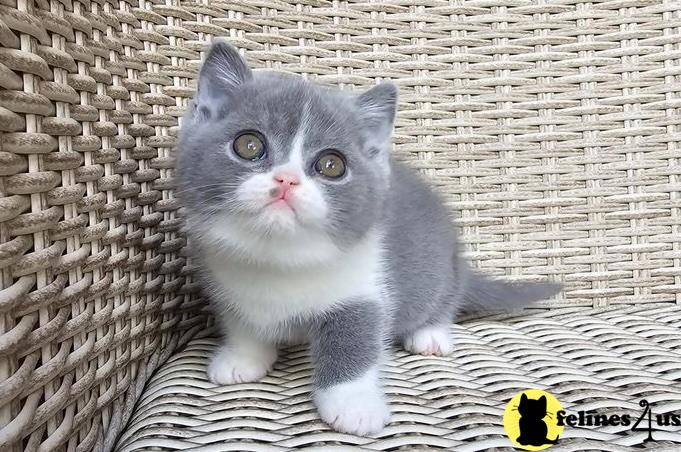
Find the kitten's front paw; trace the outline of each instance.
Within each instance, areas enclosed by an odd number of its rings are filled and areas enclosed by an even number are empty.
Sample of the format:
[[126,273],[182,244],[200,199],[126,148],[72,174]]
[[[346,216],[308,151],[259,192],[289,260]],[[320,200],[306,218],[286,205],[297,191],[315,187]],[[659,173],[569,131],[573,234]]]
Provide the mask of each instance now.
[[267,350],[262,353],[249,355],[239,353],[223,346],[212,358],[208,368],[208,376],[211,382],[217,385],[227,385],[231,384],[253,382],[259,380],[264,377],[271,368],[276,358],[276,351]]
[[326,389],[316,391],[314,399],[322,420],[328,424],[336,431],[364,436],[380,432],[390,419],[390,411],[384,395],[380,388],[374,383],[361,380],[339,384]]
[[404,348],[410,352],[423,355],[428,355],[445,356],[451,354],[453,350],[448,327],[442,326],[427,326],[413,332],[404,339]]

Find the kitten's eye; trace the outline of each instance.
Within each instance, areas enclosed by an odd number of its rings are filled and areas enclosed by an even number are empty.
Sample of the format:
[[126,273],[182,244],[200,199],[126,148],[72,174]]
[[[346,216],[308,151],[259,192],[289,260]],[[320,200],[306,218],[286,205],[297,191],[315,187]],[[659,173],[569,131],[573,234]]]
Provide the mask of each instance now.
[[233,141],[233,151],[241,158],[252,161],[262,159],[265,155],[265,146],[262,139],[253,132],[243,132]]
[[344,175],[346,171],[345,161],[341,154],[335,151],[326,153],[320,156],[316,162],[314,167],[317,172],[322,175],[329,178],[338,178]]

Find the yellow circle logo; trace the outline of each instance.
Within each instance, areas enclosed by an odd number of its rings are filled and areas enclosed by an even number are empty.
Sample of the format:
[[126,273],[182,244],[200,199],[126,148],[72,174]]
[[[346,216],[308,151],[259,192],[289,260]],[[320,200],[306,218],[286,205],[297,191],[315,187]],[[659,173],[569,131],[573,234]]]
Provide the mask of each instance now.
[[521,449],[535,451],[545,449],[557,443],[564,430],[564,426],[557,426],[557,413],[563,409],[558,400],[550,393],[537,389],[529,389],[515,395],[507,404],[504,415],[504,428],[507,435],[513,444]]

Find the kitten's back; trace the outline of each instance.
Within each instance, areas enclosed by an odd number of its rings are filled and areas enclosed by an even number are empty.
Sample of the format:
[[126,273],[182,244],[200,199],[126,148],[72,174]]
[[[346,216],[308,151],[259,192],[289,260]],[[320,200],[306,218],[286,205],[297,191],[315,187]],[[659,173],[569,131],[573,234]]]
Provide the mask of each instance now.
[[458,248],[453,224],[439,196],[417,175],[416,171],[397,161],[393,161],[385,220],[388,275],[388,286],[397,309],[395,313],[395,331],[398,335],[412,330],[433,318],[452,320],[459,288],[454,258]]
[[396,308],[394,330],[398,336],[410,332],[424,324],[441,325],[453,321],[456,314],[462,311],[511,311],[537,301],[549,298],[560,291],[562,285],[548,282],[514,283],[490,278],[473,271],[470,265],[462,257],[462,251],[457,239],[457,231],[442,200],[413,170],[398,162],[392,162],[391,185],[388,196],[385,223],[387,252],[388,284]]

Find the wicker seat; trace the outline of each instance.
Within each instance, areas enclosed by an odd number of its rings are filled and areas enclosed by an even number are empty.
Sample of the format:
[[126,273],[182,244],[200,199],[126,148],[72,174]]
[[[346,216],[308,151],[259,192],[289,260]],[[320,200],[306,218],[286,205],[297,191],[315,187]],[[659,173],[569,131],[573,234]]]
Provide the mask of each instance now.
[[[359,446],[368,450],[411,450],[427,448],[476,451],[510,447],[503,426],[503,412],[510,398],[527,388],[548,389],[567,411],[592,410],[605,415],[629,413],[638,418],[642,412],[639,399],[654,401],[656,415],[681,410],[681,330],[681,306],[657,304],[612,308],[595,314],[575,307],[511,318],[495,317],[465,322],[452,328],[457,351],[449,358],[417,357],[400,351],[385,368],[387,389],[393,405],[393,423],[373,439],[332,432],[318,418],[309,396],[310,363],[305,349],[291,349],[261,383],[217,387],[206,380],[207,358],[217,344],[214,338],[197,338],[163,365],[149,383],[116,450],[122,452],[142,450],[154,446],[169,450],[222,451],[226,450],[283,451],[298,448],[315,448],[321,451]],[[645,443],[648,432],[632,432],[630,425],[600,429],[586,427],[566,429],[556,450],[625,450],[627,446],[676,451],[681,443],[681,426],[672,426],[653,433],[654,442]]]
[[[345,450],[354,445],[373,450],[440,448],[461,451],[511,447],[502,427],[502,412],[511,395],[530,387],[546,388],[569,410],[640,414],[639,400],[648,399],[655,414],[681,413],[681,63],[681,3],[677,0],[300,0],[294,3],[280,0],[1,0],[0,13],[0,451],[221,450],[283,450],[295,447]],[[178,122],[193,92],[202,49],[215,36],[226,36],[243,50],[254,67],[295,73],[325,83],[358,90],[388,77],[400,86],[400,104],[394,139],[396,156],[422,172],[456,214],[470,258],[484,271],[513,278],[548,277],[566,282],[565,293],[520,316],[471,319],[453,327],[457,351],[449,358],[420,358],[399,353],[386,365],[388,389],[394,405],[394,423],[373,439],[336,434],[319,422],[308,397],[309,366],[304,349],[291,349],[262,383],[221,388],[210,385],[204,375],[207,356],[216,343],[182,230],[182,211],[174,193],[173,169]],[[655,442],[644,442],[648,434],[623,427],[568,428],[555,450],[625,450],[630,447],[677,451],[681,444],[680,427],[670,426],[654,433]]]

